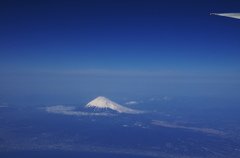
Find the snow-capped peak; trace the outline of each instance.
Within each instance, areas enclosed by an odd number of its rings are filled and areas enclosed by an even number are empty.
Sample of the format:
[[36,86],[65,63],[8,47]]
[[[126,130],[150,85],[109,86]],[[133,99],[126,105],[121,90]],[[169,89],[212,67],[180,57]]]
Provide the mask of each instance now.
[[141,113],[140,111],[134,110],[120,105],[112,101],[105,97],[101,96],[98,97],[87,104],[86,107],[104,108],[108,108],[119,112],[120,113],[130,113],[134,114]]

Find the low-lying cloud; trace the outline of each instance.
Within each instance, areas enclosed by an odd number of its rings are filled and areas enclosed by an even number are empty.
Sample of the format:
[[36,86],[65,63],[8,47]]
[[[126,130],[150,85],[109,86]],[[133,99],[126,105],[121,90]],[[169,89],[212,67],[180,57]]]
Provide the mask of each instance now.
[[152,124],[165,127],[174,128],[179,128],[186,129],[190,130],[203,132],[206,133],[216,134],[220,135],[224,135],[225,133],[221,131],[213,129],[205,128],[191,127],[179,125],[172,124],[162,121],[156,120],[152,120]]
[[124,104],[131,105],[138,104],[138,102],[136,101],[129,101],[131,102],[127,102]]
[[6,108],[10,106],[4,105],[0,105],[0,108]]
[[54,113],[68,115],[83,116],[93,115],[96,116],[113,116],[112,114],[106,113],[90,113],[86,112],[76,111],[76,107],[72,106],[68,106],[58,105],[56,106],[54,106],[46,107],[45,110],[50,113]]

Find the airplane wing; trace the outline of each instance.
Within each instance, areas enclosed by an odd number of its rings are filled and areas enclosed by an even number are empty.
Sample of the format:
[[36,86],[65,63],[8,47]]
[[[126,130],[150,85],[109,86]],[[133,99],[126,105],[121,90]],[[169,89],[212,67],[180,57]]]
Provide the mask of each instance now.
[[239,19],[240,19],[240,13],[210,13],[210,15],[215,15],[229,17]]

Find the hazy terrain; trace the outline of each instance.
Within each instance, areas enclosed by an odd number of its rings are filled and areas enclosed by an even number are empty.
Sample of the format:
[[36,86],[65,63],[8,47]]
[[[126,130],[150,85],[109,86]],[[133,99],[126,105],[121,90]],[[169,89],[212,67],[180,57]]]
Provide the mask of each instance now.
[[[113,155],[123,157],[141,156],[154,157],[180,157],[211,157],[215,158],[224,157],[239,157],[240,153],[240,141],[239,107],[232,105],[213,105],[214,100],[202,99],[202,107],[194,107],[194,101],[185,98],[167,98],[161,100],[153,99],[132,105],[127,106],[144,111],[146,113],[136,114],[127,114],[115,112],[110,110],[104,111],[103,110],[97,111],[93,108],[85,108],[84,105],[62,105],[40,106],[34,107],[28,106],[6,105],[1,107],[0,124],[0,151],[7,156],[9,154],[13,157],[17,155],[31,156],[39,152],[48,156],[54,154],[59,156],[57,151],[66,151],[73,157],[86,154],[90,157],[95,157],[108,152],[110,158]],[[107,115],[92,115],[103,112]],[[181,99],[185,102],[177,103]],[[50,107],[56,110],[49,111]],[[92,154],[88,152],[93,152],[97,155]]]

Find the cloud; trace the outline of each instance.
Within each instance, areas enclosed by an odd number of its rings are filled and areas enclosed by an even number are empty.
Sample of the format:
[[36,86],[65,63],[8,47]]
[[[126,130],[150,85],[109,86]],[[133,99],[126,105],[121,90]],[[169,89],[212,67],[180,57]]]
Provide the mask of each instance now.
[[73,75],[92,75],[109,76],[142,76],[155,77],[159,76],[157,77],[175,76],[189,75],[185,72],[175,71],[171,70],[159,71],[130,71],[118,70],[100,69],[85,69],[83,70],[77,70],[59,71],[48,71],[48,72],[60,74]]
[[[175,70],[171,69],[167,70],[149,71],[143,71],[123,70],[101,69],[79,69],[75,70],[48,70],[39,72],[39,73],[61,75],[65,75],[70,76],[68,75],[85,76],[112,76],[121,77],[119,76],[126,77],[142,77],[146,78],[148,77],[152,78],[153,77],[157,79],[157,80],[166,81],[185,82],[189,83],[189,82],[193,83],[204,82],[213,82],[215,83],[217,81],[222,82],[231,81],[231,82],[239,80],[240,76],[239,74],[228,72],[217,72],[213,70],[208,69],[207,71],[197,71],[197,72],[189,70],[190,71],[182,70]],[[37,73],[35,72],[30,72],[33,73]]]
[[4,105],[0,105],[0,108],[5,108],[10,106]]
[[4,108],[9,107],[8,105],[4,103],[5,104],[0,104],[0,108]]
[[56,105],[58,106],[54,106],[46,107],[45,110],[50,113],[54,113],[68,115],[83,116],[93,115],[96,116],[114,116],[114,115],[107,113],[91,113],[78,111],[74,111],[76,110],[76,107],[70,106]]
[[138,102],[134,101],[129,101],[131,102],[127,102],[124,104],[131,105],[138,104]]
[[156,99],[155,98],[151,98],[150,101],[155,101]]
[[224,135],[225,133],[221,131],[213,129],[205,128],[191,127],[179,125],[167,123],[167,122],[156,120],[152,120],[152,124],[165,127],[174,128],[188,129],[189,130],[198,131],[206,133],[216,134],[220,135]]
[[150,99],[150,101],[169,101],[173,99],[174,98],[166,96],[164,97],[155,97]]
[[167,101],[172,100],[172,97],[168,97],[166,96],[162,98],[164,99],[163,100]]

